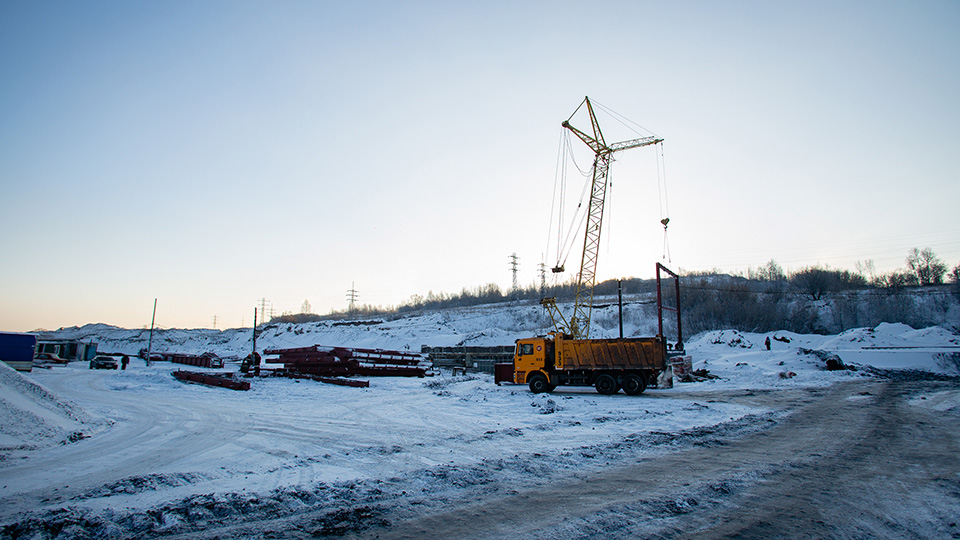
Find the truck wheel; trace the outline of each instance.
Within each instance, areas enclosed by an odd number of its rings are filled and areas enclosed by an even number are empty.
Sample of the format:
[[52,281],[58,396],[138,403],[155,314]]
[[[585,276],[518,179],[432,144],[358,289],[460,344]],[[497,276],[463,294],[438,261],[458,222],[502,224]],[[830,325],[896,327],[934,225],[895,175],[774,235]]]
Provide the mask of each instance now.
[[538,373],[530,376],[528,383],[531,392],[536,393],[550,392],[550,386],[546,377]]
[[646,388],[646,384],[644,378],[640,375],[632,373],[626,375],[623,379],[623,384],[622,384],[624,392],[628,395],[638,395],[644,392]]
[[600,374],[595,381],[595,387],[598,393],[606,395],[615,394],[619,389],[616,379],[612,375],[606,374]]

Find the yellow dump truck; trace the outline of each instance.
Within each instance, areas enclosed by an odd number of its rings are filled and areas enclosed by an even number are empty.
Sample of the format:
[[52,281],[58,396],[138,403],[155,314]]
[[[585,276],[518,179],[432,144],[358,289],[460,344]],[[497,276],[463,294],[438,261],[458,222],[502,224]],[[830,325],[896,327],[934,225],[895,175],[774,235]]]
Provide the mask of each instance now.
[[497,382],[508,381],[520,384],[527,384],[533,393],[551,392],[558,386],[594,386],[600,394],[613,394],[622,389],[628,395],[640,395],[647,387],[656,385],[658,377],[667,367],[667,344],[664,337],[607,339],[572,339],[569,335],[553,332],[547,336],[517,340],[513,366],[507,364],[496,373]]

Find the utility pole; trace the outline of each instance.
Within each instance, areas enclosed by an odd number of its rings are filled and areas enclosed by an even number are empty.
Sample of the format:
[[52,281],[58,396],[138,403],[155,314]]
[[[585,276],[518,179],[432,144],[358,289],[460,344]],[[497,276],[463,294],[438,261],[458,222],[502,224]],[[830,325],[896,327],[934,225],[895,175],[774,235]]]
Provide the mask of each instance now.
[[351,289],[347,290],[347,295],[346,297],[349,303],[348,314],[353,314],[355,309],[355,303],[358,296],[358,292],[355,288],[355,282],[351,282]]
[[155,321],[155,317],[157,302],[156,297],[154,305],[149,338],[148,343],[147,356],[145,360],[148,367],[151,365],[150,361],[152,349],[152,343]]
[[519,299],[518,272],[518,257],[516,253],[514,253],[509,257],[511,260],[510,264],[512,273],[512,292],[515,300]]
[[212,317],[213,323],[213,329],[216,329],[217,327],[217,315],[215,315]]

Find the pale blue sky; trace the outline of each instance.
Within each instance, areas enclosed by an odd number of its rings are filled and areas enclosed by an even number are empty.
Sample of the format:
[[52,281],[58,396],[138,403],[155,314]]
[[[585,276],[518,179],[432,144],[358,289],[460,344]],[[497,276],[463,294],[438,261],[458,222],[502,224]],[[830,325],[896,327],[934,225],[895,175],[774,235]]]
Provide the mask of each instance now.
[[[662,136],[669,200],[671,267],[743,271],[774,259],[790,270],[817,263],[852,269],[856,261],[873,259],[879,271],[901,267],[909,247],[931,247],[952,267],[960,262],[960,151],[960,3],[952,1],[890,2],[460,2],[3,2],[0,6],[0,245],[0,330],[26,330],[101,322],[135,328],[149,323],[153,299],[158,298],[157,324],[173,327],[249,325],[258,298],[272,302],[276,312],[298,311],[305,298],[319,314],[346,307],[346,292],[354,282],[362,304],[393,305],[430,290],[450,293],[492,282],[509,287],[508,255],[519,254],[521,284],[534,283],[547,240],[560,125],[587,95]],[[615,164],[598,277],[648,276],[663,254],[654,149],[625,152]],[[608,141],[633,137],[609,124]]]

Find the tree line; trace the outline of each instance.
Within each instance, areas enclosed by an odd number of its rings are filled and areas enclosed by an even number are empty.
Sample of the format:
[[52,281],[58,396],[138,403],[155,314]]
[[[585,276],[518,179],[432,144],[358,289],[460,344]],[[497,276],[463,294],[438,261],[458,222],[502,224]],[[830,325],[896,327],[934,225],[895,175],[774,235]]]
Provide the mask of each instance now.
[[[753,331],[791,330],[801,333],[833,333],[860,326],[871,326],[884,322],[903,322],[915,327],[941,323],[948,304],[944,295],[960,300],[960,264],[950,269],[929,247],[922,250],[914,248],[909,251],[903,268],[886,273],[876,272],[872,261],[858,262],[855,270],[837,269],[819,265],[808,266],[792,272],[786,271],[774,260],[740,274],[732,274],[719,271],[681,272],[681,290],[680,305],[687,332],[695,332],[725,328]],[[574,301],[577,284],[572,280],[543,288],[533,285],[505,291],[494,283],[464,289],[455,294],[429,292],[425,295],[414,295],[399,306],[356,305],[353,310],[334,311],[327,315],[305,313],[275,317],[271,322],[298,323],[329,319],[392,317],[427,311],[520,301],[538,301],[544,297],[555,297],[558,302]],[[598,283],[594,289],[594,296],[615,296],[620,286],[626,298],[656,294],[656,279],[629,278]],[[906,295],[907,290],[933,288],[927,296],[933,299],[918,304],[916,294]],[[950,282],[951,288],[936,287]]]

